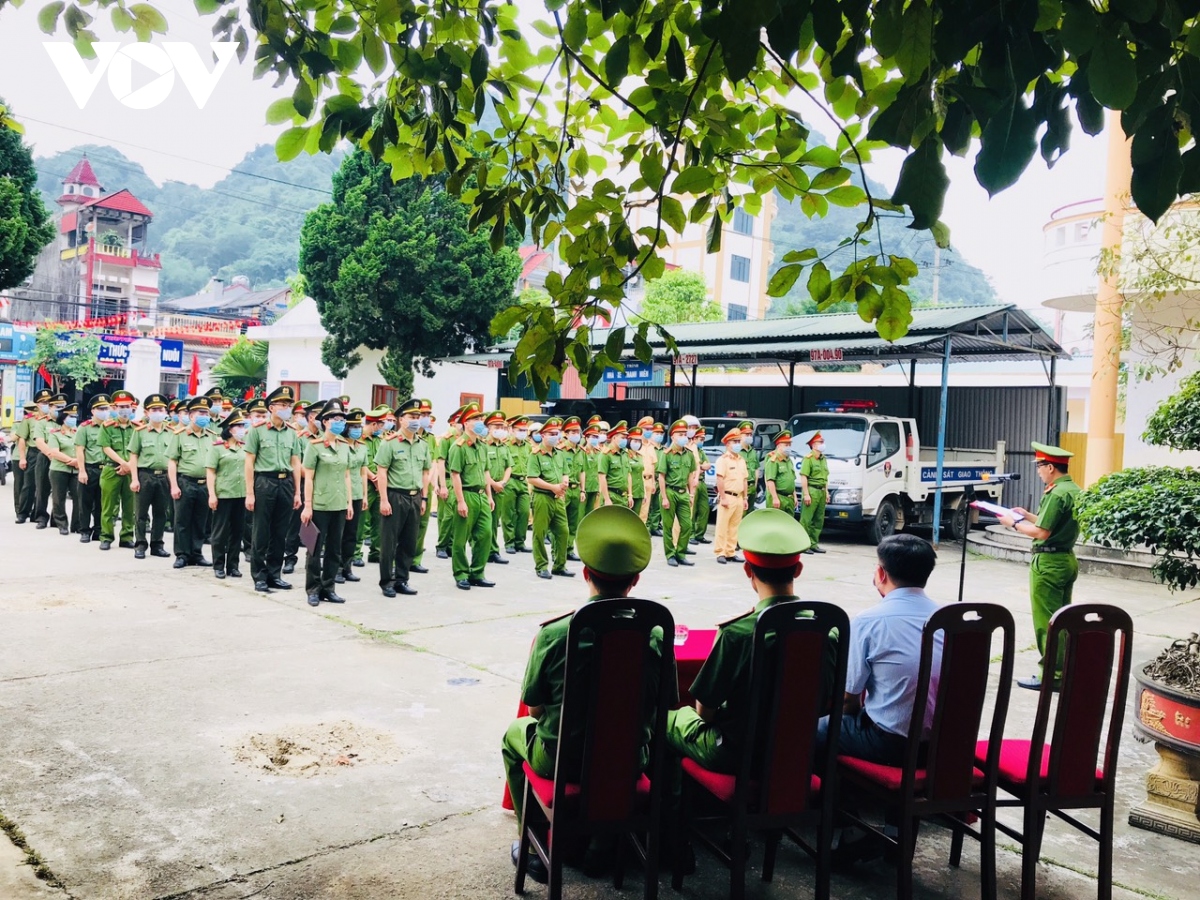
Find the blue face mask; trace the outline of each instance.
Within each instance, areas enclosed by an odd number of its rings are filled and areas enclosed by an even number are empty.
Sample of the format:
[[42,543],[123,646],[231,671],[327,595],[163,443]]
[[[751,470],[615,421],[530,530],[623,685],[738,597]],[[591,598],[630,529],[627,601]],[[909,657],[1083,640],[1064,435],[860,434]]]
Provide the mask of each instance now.
[[553,447],[559,442],[560,438],[560,434],[549,434],[545,436],[544,441],[547,445]]
[[383,429],[385,432],[394,430],[396,425],[395,421],[390,420],[386,420],[383,425]]
[[93,411],[93,417],[99,421],[105,421],[110,417],[111,411],[108,409],[97,409]]
[[165,421],[167,414],[162,411],[152,411],[148,413],[148,420],[156,424]]
[[345,431],[346,423],[344,419],[334,419],[328,423],[327,430],[335,436],[340,436]]
[[420,425],[419,420],[405,418],[403,421],[405,429],[409,431],[416,431]]
[[50,404],[39,404],[39,411],[43,414],[49,414],[51,410]]
[[116,409],[116,415],[123,420],[127,420],[131,418],[133,414],[133,408],[121,407]]
[[672,439],[675,446],[681,448],[686,446],[687,442],[687,437],[684,435],[675,435]]
[[65,418],[65,423],[66,427],[71,428],[75,428],[78,420],[76,416],[69,416]]
[[432,421],[430,416],[423,416],[419,419],[419,423],[422,428],[427,430],[431,428]]
[[361,426],[351,426],[348,431],[348,436],[350,439],[357,440],[361,437],[363,430]]
[[532,439],[534,443],[542,443],[542,437],[540,432],[533,434]]
[[590,436],[588,439],[588,445],[591,447],[598,447],[600,443],[600,438],[597,436]]
[[567,435],[567,438],[570,443],[577,445],[581,442],[582,436],[580,433],[572,433]]
[[194,427],[202,429],[207,428],[211,423],[211,418],[207,415],[201,415],[196,417],[193,421]]
[[659,433],[655,433],[651,435],[651,440],[656,444],[662,445],[664,439],[664,435]]
[[239,425],[237,426],[233,426],[230,430],[231,436],[240,441],[244,439],[248,427],[244,425]]
[[617,444],[620,449],[625,449],[628,445],[628,440],[622,437],[617,439]]
[[482,437],[487,435],[488,431],[486,424],[482,421],[476,420],[472,426],[472,432],[477,436]]

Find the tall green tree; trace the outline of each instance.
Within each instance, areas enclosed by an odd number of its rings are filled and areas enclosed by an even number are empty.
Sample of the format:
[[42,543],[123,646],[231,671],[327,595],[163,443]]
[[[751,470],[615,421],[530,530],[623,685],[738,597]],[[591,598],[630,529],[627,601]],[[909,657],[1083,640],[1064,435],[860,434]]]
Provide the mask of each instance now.
[[411,393],[414,371],[432,375],[431,361],[487,345],[491,320],[500,308],[511,303],[520,265],[519,255],[508,245],[493,249],[486,234],[469,231],[469,208],[444,188],[445,177],[394,181],[391,167],[360,151],[348,156],[334,179],[333,200],[308,215],[301,236],[300,267],[329,335],[322,348],[323,362],[340,378],[361,361],[361,346],[385,351],[379,373],[403,394]]
[[[1090,135],[1102,131],[1106,109],[1120,111],[1120,126],[1132,140],[1132,196],[1141,212],[1156,221],[1180,195],[1200,190],[1200,152],[1193,123],[1200,122],[1200,0],[544,0],[544,8],[493,0],[466,4],[397,0],[362,5],[343,0],[311,0],[301,5],[255,0],[196,0],[199,9],[217,16],[215,32],[253,50],[258,75],[271,73],[293,88],[267,109],[268,121],[287,126],[275,144],[281,158],[332,150],[346,138],[392,166],[395,177],[447,175],[447,189],[468,201],[473,229],[490,231],[494,249],[501,248],[509,222],[542,247],[555,243],[570,272],[546,280],[555,307],[514,306],[497,318],[496,335],[522,325],[514,365],[542,389],[571,363],[591,386],[630,342],[620,330],[596,350],[588,327],[599,305],[618,307],[634,277],[662,275],[667,238],[693,224],[707,224],[708,248],[715,250],[736,207],[756,215],[768,191],[799,200],[806,215],[822,218],[833,204],[859,210],[859,222],[841,239],[856,252],[825,260],[812,245],[789,252],[769,283],[772,296],[785,295],[801,277],[820,309],[848,300],[889,340],[904,335],[912,318],[907,286],[917,271],[899,248],[858,246],[883,216],[902,215],[945,248],[951,236],[940,218],[950,181],[943,157],[974,152],[974,177],[992,195],[1016,183],[1036,155],[1052,166],[1068,149],[1074,120]],[[115,25],[145,40],[168,25],[151,1],[57,0],[43,7],[40,26],[52,33],[61,20],[68,35],[86,50],[94,38],[87,9],[108,9]],[[852,177],[883,143],[908,153],[891,197],[879,196]],[[834,146],[817,145],[801,101],[837,133]],[[648,323],[641,323],[632,344],[638,358],[649,358]],[[650,225],[633,221],[634,209],[651,210]]]
[[101,342],[98,333],[73,331],[66,328],[54,328],[47,326],[38,329],[29,365],[34,371],[44,368],[53,377],[53,390],[60,390],[68,379],[79,388],[103,378],[104,372],[98,361]]
[[0,290],[20,285],[33,271],[37,255],[54,237],[53,225],[36,187],[37,179],[30,148],[23,143],[20,133],[12,125],[11,112],[0,98]]
[[709,298],[705,277],[700,273],[679,269],[675,269],[648,283],[640,310],[640,317],[660,325],[683,323],[721,321],[724,317],[720,304]]
[[268,365],[269,343],[265,341],[253,341],[243,336],[230,346],[213,367],[212,374],[218,385],[224,391],[241,396],[248,389],[258,389],[264,386],[268,376]]

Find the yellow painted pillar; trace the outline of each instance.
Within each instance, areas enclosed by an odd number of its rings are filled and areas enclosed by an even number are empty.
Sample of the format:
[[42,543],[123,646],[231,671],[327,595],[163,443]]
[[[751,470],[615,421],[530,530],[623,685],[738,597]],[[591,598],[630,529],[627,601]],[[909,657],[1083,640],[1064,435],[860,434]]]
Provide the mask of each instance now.
[[[1093,368],[1089,401],[1087,450],[1084,484],[1093,484],[1101,477],[1114,471],[1116,466],[1115,437],[1118,397],[1118,375],[1120,359],[1123,299],[1119,289],[1119,267],[1113,267],[1113,271],[1100,278],[1094,316]],[[1101,247],[1107,257],[1120,257],[1126,209],[1130,204],[1130,184],[1132,171],[1130,145],[1121,127],[1119,112],[1108,112],[1108,148]]]

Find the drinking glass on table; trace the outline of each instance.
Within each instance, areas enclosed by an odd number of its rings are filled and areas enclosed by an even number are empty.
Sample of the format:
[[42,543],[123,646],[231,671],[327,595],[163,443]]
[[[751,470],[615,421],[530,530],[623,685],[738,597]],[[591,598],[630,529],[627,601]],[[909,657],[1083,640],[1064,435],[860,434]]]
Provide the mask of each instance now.
[[675,646],[681,646],[686,643],[689,634],[689,630],[687,626],[680,624],[675,626],[674,641]]

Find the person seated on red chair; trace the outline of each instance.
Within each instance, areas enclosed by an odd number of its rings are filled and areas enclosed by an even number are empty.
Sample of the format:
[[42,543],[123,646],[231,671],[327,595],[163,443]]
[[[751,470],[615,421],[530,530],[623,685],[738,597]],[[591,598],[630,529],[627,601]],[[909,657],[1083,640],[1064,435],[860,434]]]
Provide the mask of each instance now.
[[[543,623],[531,650],[522,688],[522,700],[529,708],[529,715],[515,720],[507,730],[502,743],[502,754],[510,796],[519,824],[526,781],[522,766],[527,761],[538,774],[548,778],[554,777],[565,673],[565,659],[572,611]],[[583,575],[590,601],[628,597],[651,558],[651,542],[648,529],[636,513],[624,506],[599,507],[582,519],[577,532],[577,552],[584,565]],[[540,883],[548,882],[548,873],[538,857],[531,851],[526,874]],[[518,863],[519,841],[513,841],[511,851],[513,865]],[[648,746],[644,751],[644,765],[649,761]],[[656,696],[657,683],[648,696]]]
[[[887,536],[877,547],[877,564],[872,581],[883,601],[855,617],[851,623],[844,712],[837,753],[888,766],[903,766],[917,686],[924,625],[939,606],[924,590],[936,563],[936,553],[929,543],[909,533]],[[941,648],[939,634],[929,688],[930,697],[936,695]],[[818,733],[818,758],[824,757],[828,717],[822,719]],[[932,703],[926,709],[925,733],[931,728],[934,711]]]

